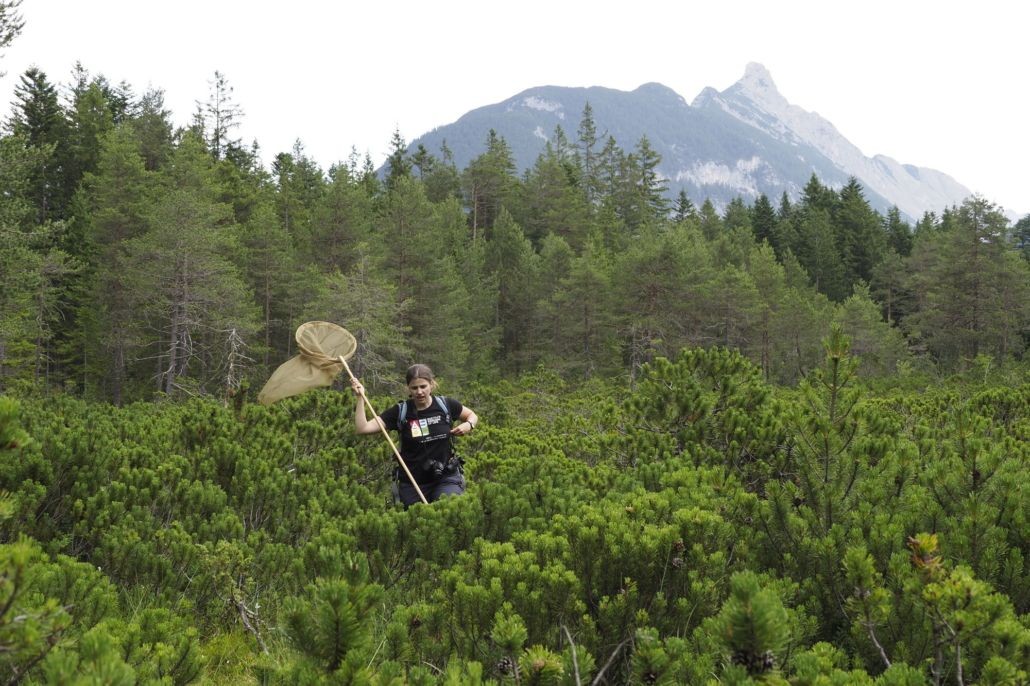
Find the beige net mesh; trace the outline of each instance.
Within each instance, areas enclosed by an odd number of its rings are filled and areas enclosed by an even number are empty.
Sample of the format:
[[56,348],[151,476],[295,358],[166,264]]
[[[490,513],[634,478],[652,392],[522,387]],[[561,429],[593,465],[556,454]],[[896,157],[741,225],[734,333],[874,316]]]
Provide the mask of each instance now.
[[349,359],[356,351],[357,343],[354,337],[345,329],[331,322],[312,321],[301,325],[297,330],[295,336],[300,353],[277,368],[258,395],[258,401],[266,405],[313,388],[328,386],[344,367],[339,358]]

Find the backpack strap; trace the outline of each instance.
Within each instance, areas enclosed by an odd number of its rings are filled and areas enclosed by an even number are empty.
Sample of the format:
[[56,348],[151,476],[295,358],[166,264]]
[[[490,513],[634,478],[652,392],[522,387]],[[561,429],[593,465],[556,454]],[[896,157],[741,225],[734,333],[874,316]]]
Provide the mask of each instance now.
[[442,410],[445,416],[448,427],[450,427],[452,420],[448,407],[445,396],[433,396],[437,404]]
[[402,433],[402,428],[404,424],[407,413],[407,408],[408,404],[407,401],[402,401],[398,403],[398,414],[397,429],[398,433]]
[[[408,401],[402,401],[398,403],[398,416],[397,429],[399,433],[404,425],[408,410]],[[447,404],[446,397],[442,396],[433,396],[434,401],[443,411],[448,427],[450,427],[452,420]]]

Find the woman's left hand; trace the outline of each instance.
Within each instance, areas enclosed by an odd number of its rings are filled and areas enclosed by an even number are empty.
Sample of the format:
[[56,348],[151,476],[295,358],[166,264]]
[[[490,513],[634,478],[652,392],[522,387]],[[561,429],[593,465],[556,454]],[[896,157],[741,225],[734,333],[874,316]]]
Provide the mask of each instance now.
[[471,432],[471,423],[466,420],[454,427],[450,430],[450,434],[456,436],[463,436]]

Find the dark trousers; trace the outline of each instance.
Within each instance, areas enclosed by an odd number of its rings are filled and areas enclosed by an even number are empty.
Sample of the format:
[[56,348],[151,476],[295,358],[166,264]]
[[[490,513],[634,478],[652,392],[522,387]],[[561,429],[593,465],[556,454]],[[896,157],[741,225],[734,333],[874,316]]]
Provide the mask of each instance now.
[[[451,474],[445,474],[438,480],[424,484],[419,482],[419,487],[428,502],[432,503],[447,495],[460,495],[465,492],[466,482],[464,475],[459,470]],[[397,484],[397,490],[398,498],[405,508],[421,502],[417,492],[405,476],[401,476]]]

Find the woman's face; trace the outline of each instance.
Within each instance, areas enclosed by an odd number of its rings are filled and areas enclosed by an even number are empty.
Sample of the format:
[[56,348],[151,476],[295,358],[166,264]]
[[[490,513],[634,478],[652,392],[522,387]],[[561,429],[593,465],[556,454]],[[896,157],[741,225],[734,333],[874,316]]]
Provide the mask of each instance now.
[[426,379],[414,378],[407,385],[411,398],[415,400],[418,405],[423,405],[429,400],[432,389],[432,383]]

